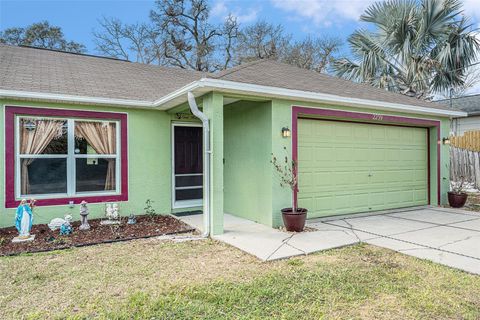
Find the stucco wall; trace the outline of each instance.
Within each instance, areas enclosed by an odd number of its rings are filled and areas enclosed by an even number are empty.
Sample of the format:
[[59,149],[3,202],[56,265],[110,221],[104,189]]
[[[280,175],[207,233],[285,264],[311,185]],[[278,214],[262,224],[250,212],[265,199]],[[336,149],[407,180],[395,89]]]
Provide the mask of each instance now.
[[266,103],[243,101],[224,106],[224,204],[225,212],[264,224],[271,225],[272,221],[271,194],[271,166],[270,162],[271,152],[271,103]]
[[[5,170],[4,155],[4,105],[74,109],[94,111],[121,112],[128,114],[128,145],[129,167],[129,202],[120,202],[121,215],[127,215],[131,213],[142,214],[146,199],[154,200],[153,206],[159,214],[171,213],[171,131],[170,126],[173,116],[165,112],[145,110],[130,108],[115,108],[92,106],[55,104],[13,101],[0,101],[2,109],[0,113],[0,148],[2,155],[0,162],[0,170],[2,174],[0,186],[0,226],[6,226],[13,225],[14,217],[14,209],[5,209],[5,203],[4,174]],[[34,223],[43,223],[48,222],[55,217],[62,217],[66,214],[72,214],[75,220],[79,219],[79,206],[70,209],[68,205],[37,207],[34,216]],[[104,204],[89,204],[91,218],[102,217],[104,213]]]

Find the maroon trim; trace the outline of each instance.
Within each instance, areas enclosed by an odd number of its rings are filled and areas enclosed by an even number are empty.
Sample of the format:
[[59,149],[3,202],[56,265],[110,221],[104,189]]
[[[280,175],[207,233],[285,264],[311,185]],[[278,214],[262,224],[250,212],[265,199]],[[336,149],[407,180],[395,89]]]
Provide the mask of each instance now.
[[440,122],[437,123],[439,123],[437,127],[437,201],[439,206],[441,203],[441,195],[440,190],[441,182],[441,170],[440,155],[441,157],[440,144],[441,139],[440,134],[441,136]]
[[[370,113],[353,112],[337,110],[304,107],[298,106],[292,106],[292,157],[294,162],[298,164],[298,118],[305,118],[312,119],[325,120],[374,124],[383,125],[389,125],[411,127],[429,128],[433,127],[437,127],[437,197],[438,205],[440,205],[441,196],[440,189],[440,147],[438,143],[440,136],[440,121],[387,115]],[[431,170],[430,163],[430,133],[427,128],[428,145],[428,196],[430,205],[430,192],[431,188],[430,179]],[[297,195],[298,189],[294,193],[294,203],[297,204],[298,199]],[[295,174],[297,173],[298,165],[295,167]]]
[[21,107],[6,106],[5,111],[5,208],[13,208],[19,205],[19,201],[15,199],[15,116],[19,115],[34,116],[49,116],[79,118],[116,120],[120,122],[121,152],[121,193],[116,195],[87,196],[83,197],[71,197],[48,199],[39,199],[35,204],[39,206],[56,205],[65,205],[72,201],[77,204],[84,200],[90,203],[108,202],[115,201],[128,201],[128,148],[127,115],[119,113],[101,112],[73,110]]
[[[298,107],[293,107],[292,112],[292,158],[294,165],[295,163],[294,170],[294,176],[297,177],[298,175],[298,113],[296,109]],[[294,204],[294,208],[298,208],[298,181],[297,184],[295,188],[293,199]]]
[[431,203],[431,191],[430,193],[431,187],[431,181],[430,162],[431,158],[430,151],[430,129],[428,128],[426,128],[427,132],[427,160],[428,166],[427,170],[428,188],[428,202],[429,206]]

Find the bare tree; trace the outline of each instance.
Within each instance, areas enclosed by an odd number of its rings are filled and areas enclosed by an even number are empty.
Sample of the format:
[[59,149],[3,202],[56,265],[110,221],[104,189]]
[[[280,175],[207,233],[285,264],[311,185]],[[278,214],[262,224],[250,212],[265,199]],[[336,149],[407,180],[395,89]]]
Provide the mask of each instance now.
[[160,35],[154,31],[154,27],[146,23],[125,24],[118,19],[114,18],[108,18],[104,17],[99,23],[102,31],[94,30],[93,34],[95,38],[96,48],[101,54],[111,57],[134,61],[142,63],[150,64],[154,63],[162,65],[163,57],[160,52],[161,46]]
[[231,14],[221,23],[213,25],[209,22],[210,9],[206,0],[157,0],[155,9],[150,12],[150,23],[124,24],[120,20],[112,18],[100,20],[100,31],[94,31],[97,50],[104,55],[145,63],[154,63],[207,72],[222,70],[241,63],[259,59],[273,59],[319,72],[325,72],[333,56],[342,44],[339,39],[325,37],[319,38],[310,38],[300,41],[292,42],[292,36],[285,33],[282,24],[274,25],[261,20],[240,30],[236,18]]
[[[156,0],[156,10],[151,10],[150,17],[156,28],[157,32],[162,35],[163,43],[163,56],[166,60],[168,64],[182,68],[190,69],[209,72],[224,68],[230,63],[231,57],[231,50],[238,28],[236,20],[230,16],[224,24],[216,25],[209,24],[209,7],[206,0]],[[217,59],[220,47],[226,53],[226,59],[227,63],[219,63]]]
[[342,41],[337,38],[323,37],[315,39],[309,37],[301,41],[297,41],[290,45],[281,60],[286,63],[294,65],[298,67],[319,72],[326,72],[329,64],[334,61],[334,56],[342,45]]
[[229,15],[225,21],[223,28],[223,32],[224,36],[221,42],[219,47],[220,55],[219,61],[216,68],[218,70],[223,70],[234,65],[234,49],[236,45],[238,40],[239,30],[239,26],[234,16]]
[[243,29],[240,33],[238,43],[236,50],[236,59],[238,63],[260,59],[280,59],[286,51],[290,42],[291,36],[284,33],[283,26],[279,24],[275,25],[268,23],[265,21],[259,21],[254,24]]
[[235,17],[229,15],[223,23],[213,26],[208,22],[209,8],[206,0],[157,0],[155,9],[150,12],[150,23],[126,24],[116,18],[104,18],[99,21],[100,28],[92,32],[95,38],[96,48],[103,55],[150,64],[157,64],[174,66],[182,68],[209,72],[224,69],[233,65],[233,47],[235,46],[238,33],[238,25]]
[[341,39],[325,37],[315,38],[309,37],[303,40],[293,41],[291,35],[285,33],[282,24],[274,25],[264,21],[259,21],[252,25],[247,27],[240,32],[237,46],[235,59],[238,63],[260,59],[272,59],[294,65],[301,68],[312,70],[319,72],[326,72],[328,66],[333,60],[334,55],[342,45]]
[[79,53],[87,51],[84,45],[73,41],[67,41],[64,37],[64,35],[60,27],[50,25],[48,21],[44,21],[42,22],[34,23],[24,28],[9,28],[0,32],[0,43],[15,45],[20,45],[51,49]]

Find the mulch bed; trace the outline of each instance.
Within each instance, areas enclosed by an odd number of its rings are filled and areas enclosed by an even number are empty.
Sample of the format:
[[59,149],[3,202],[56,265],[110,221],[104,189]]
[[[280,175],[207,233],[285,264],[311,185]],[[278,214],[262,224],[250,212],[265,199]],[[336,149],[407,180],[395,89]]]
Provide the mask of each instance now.
[[11,240],[18,235],[16,227],[0,228],[0,256],[13,255],[21,253],[27,253],[40,252],[106,243],[159,236],[168,234],[183,233],[194,231],[192,227],[170,216],[159,216],[137,216],[137,223],[133,225],[126,224],[127,218],[122,218],[120,225],[100,225],[101,219],[95,219],[89,220],[90,230],[84,231],[78,230],[80,221],[72,222],[73,230],[73,234],[66,236],[61,236],[58,229],[54,231],[50,230],[47,224],[42,224],[34,225],[31,232],[35,237],[34,241],[19,243],[12,243]]

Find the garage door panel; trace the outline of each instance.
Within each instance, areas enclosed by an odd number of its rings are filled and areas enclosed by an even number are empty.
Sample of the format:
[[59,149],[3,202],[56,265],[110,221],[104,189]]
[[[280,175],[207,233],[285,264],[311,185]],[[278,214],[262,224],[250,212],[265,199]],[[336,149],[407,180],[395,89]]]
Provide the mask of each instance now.
[[363,139],[368,139],[369,135],[369,131],[368,128],[360,127],[354,127],[354,132],[353,130],[354,137],[360,141],[365,140]]
[[420,170],[415,170],[415,177],[417,181],[422,181],[422,182],[427,180],[428,178],[428,171],[424,169],[418,169]]
[[385,132],[385,128],[382,126],[371,126],[373,127],[368,127],[368,129],[370,133],[370,140],[373,141],[385,141],[386,139]]
[[314,151],[313,153],[315,161],[318,162],[326,161],[329,162],[335,159],[334,149],[329,146],[324,146],[326,147],[316,147],[313,149]]
[[369,159],[369,152],[368,148],[361,147],[361,148],[356,149],[351,151],[350,154],[351,157],[353,161],[354,161],[357,163],[359,162],[368,163]]
[[299,205],[308,208],[310,218],[316,217],[378,210],[427,204],[428,200],[427,142],[425,129],[318,120],[300,119],[299,124],[298,139],[299,191],[298,195]]
[[427,195],[426,194],[423,189],[418,189],[420,190],[415,190],[413,191],[414,201],[422,203],[428,201]]

